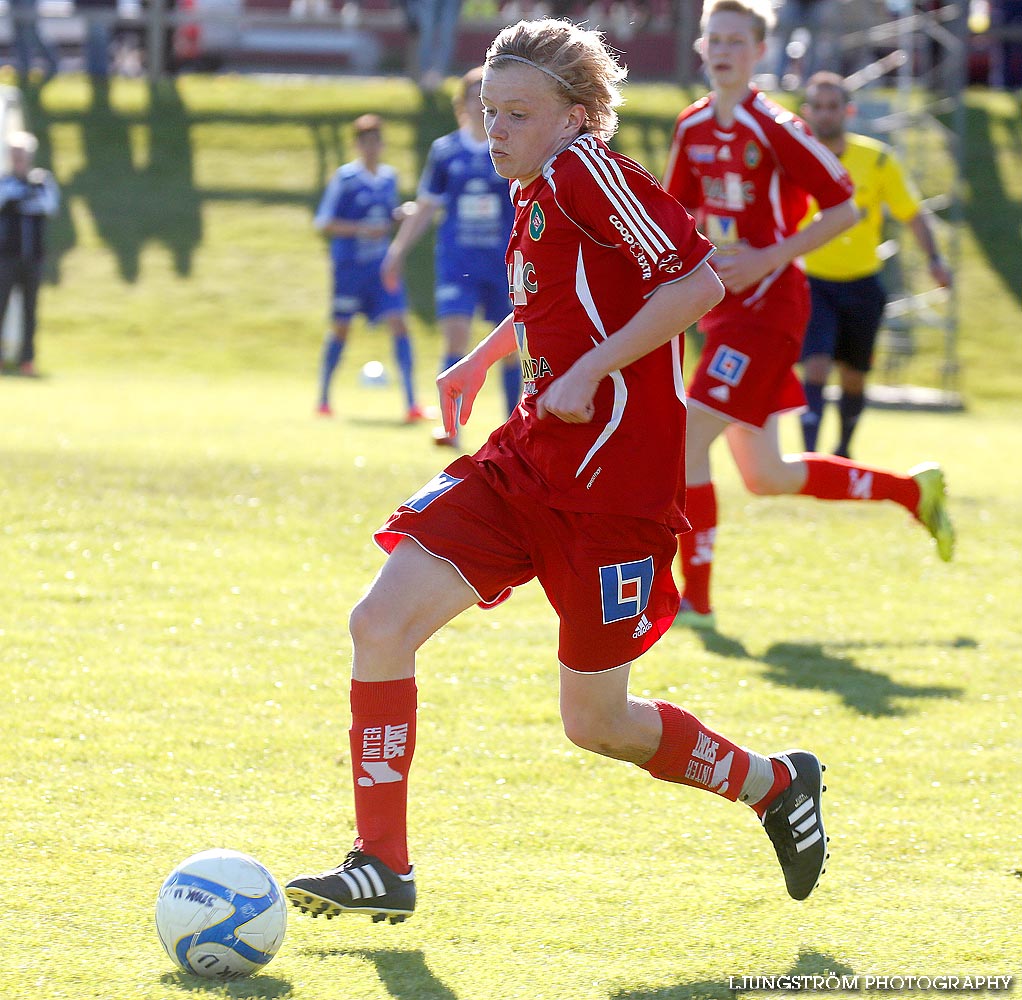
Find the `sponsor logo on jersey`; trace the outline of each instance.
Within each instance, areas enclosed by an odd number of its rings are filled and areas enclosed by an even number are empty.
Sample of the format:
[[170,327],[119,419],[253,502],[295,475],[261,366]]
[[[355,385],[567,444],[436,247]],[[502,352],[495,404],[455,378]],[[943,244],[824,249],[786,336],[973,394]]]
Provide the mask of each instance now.
[[538,202],[533,202],[531,207],[529,216],[528,233],[531,239],[535,241],[539,240],[544,232],[546,223],[545,216]]
[[538,391],[536,383],[539,378],[552,376],[552,369],[545,357],[537,359],[532,356],[529,346],[526,325],[516,320],[513,324],[518,348],[524,387],[523,391],[526,396],[535,395]]
[[747,369],[750,361],[748,356],[726,345],[719,345],[707,369],[710,376],[733,387],[739,384]]
[[752,181],[742,179],[741,174],[730,172],[723,177],[703,176],[701,180],[705,205],[712,209],[725,209],[731,211],[738,211],[755,202],[755,187]]
[[730,148],[728,145],[724,145],[719,148],[717,155],[717,159],[720,161],[727,162],[732,159]]
[[684,269],[684,262],[676,252],[670,251],[666,251],[658,260],[656,265],[658,270],[666,274],[675,274]]
[[637,639],[644,635],[653,628],[652,624],[648,619],[646,615],[642,614],[638,624],[633,633],[632,638]]
[[746,167],[751,170],[756,168],[762,160],[762,152],[758,144],[751,140],[745,146],[743,158]]
[[735,218],[730,216],[706,215],[704,229],[706,237],[717,247],[723,247],[737,242],[737,224]]
[[613,214],[608,218],[610,222],[621,235],[623,241],[629,248],[630,253],[637,261],[642,271],[643,278],[648,280],[652,275],[652,269],[648,258],[642,246],[628,228],[617,215]]
[[599,567],[603,618],[603,624],[609,624],[640,616],[646,610],[652,589],[654,574],[653,557],[641,560]]
[[531,262],[526,261],[522,251],[515,249],[511,263],[508,267],[509,289],[509,294],[515,306],[524,306],[527,302],[526,293],[535,293],[538,289],[535,268]]

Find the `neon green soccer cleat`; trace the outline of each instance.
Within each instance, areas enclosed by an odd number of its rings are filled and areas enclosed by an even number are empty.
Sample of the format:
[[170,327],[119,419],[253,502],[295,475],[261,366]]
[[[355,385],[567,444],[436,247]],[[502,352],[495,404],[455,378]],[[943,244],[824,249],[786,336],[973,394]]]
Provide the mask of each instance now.
[[920,500],[916,515],[936,541],[938,554],[943,561],[948,562],[952,559],[955,541],[955,533],[947,508],[945,479],[941,467],[935,463],[925,463],[909,469],[909,474],[918,484],[920,491]]

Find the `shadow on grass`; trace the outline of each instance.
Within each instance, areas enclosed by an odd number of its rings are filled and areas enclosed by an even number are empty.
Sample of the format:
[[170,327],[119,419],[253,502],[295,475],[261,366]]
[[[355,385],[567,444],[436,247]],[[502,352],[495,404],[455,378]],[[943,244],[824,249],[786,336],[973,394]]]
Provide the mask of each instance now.
[[[147,107],[127,109],[111,105],[109,85],[101,81],[93,85],[91,104],[83,109],[49,108],[41,102],[39,88],[27,88],[23,96],[26,123],[39,139],[38,163],[54,169],[54,129],[70,127],[79,129],[83,163],[70,178],[55,170],[62,185],[61,205],[49,228],[46,279],[59,283],[62,257],[81,241],[68,205],[77,199],[84,203],[100,241],[114,254],[122,280],[130,285],[139,281],[141,255],[148,243],[160,243],[170,251],[177,275],[190,276],[195,254],[203,241],[203,211],[211,205],[228,202],[250,202],[257,206],[288,204],[308,207],[310,228],[313,211],[334,169],[356,155],[346,140],[353,113],[341,116],[326,112],[299,112],[284,107],[272,112],[204,112],[187,108],[173,79],[149,85]],[[196,142],[192,131],[205,126],[236,126],[256,133],[280,126],[298,125],[310,133],[313,150],[313,176],[307,192],[267,184],[237,187],[196,181],[194,165]],[[433,140],[457,127],[449,98],[441,95],[426,99],[422,108],[391,109],[387,120],[411,125],[417,178]],[[413,248],[405,275],[410,299],[420,316],[433,318],[432,232]]]
[[160,980],[162,985],[176,988],[182,992],[207,993],[223,996],[226,989],[230,998],[275,998],[289,996],[293,990],[293,984],[289,981],[261,973],[250,977],[226,982],[214,979],[206,979],[182,972],[165,973]]
[[[723,657],[759,662],[766,665],[765,678],[776,684],[806,690],[814,690],[837,695],[847,707],[868,718],[895,717],[907,714],[907,709],[899,702],[908,699],[959,698],[963,693],[963,688],[943,685],[917,685],[897,683],[884,673],[860,666],[848,655],[839,655],[827,650],[840,649],[884,648],[884,643],[834,643],[810,642],[803,643],[787,642],[774,644],[761,656],[752,655],[740,641],[714,631],[697,633],[707,651]],[[968,648],[976,645],[973,640],[959,638],[942,644],[948,648]],[[907,643],[898,643],[898,648],[904,648]]]
[[[684,983],[662,988],[632,990],[613,994],[610,1000],[731,1000],[745,992],[763,992],[763,987],[751,980],[753,976],[776,975],[778,981],[785,977],[789,979],[811,976],[829,977],[851,977],[856,974],[850,967],[821,952],[802,950],[794,966],[785,973],[764,973],[759,970],[737,970],[726,979]],[[783,993],[789,992],[782,987],[777,987]],[[743,982],[743,977],[750,977]]]
[[[966,222],[973,231],[977,245],[994,271],[1000,275],[1004,287],[1018,302],[1022,304],[1022,203],[1010,199],[999,164],[990,113],[985,108],[969,107],[966,116],[965,173],[971,191],[965,207]],[[1022,128],[1017,119],[1005,120],[1003,127],[1009,130],[1010,145],[1017,152],[1022,146]]]
[[313,953],[323,958],[340,955],[362,959],[373,964],[382,983],[391,997],[397,1000],[458,1000],[457,995],[437,978],[429,969],[423,952],[418,950],[313,949]]

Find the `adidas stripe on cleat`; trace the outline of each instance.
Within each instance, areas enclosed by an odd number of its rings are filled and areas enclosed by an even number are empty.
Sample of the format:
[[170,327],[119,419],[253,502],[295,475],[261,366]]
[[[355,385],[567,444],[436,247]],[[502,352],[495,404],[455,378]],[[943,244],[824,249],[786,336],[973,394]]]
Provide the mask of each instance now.
[[298,876],[286,885],[285,894],[295,907],[315,917],[322,913],[329,919],[343,913],[358,913],[370,915],[375,922],[389,919],[391,923],[401,922],[414,912],[416,898],[414,868],[404,875],[399,875],[377,858],[354,849],[349,853],[341,866],[319,874]]
[[784,765],[790,773],[792,783],[769,805],[762,818],[763,825],[773,845],[783,872],[788,893],[795,900],[805,900],[817,885],[829,856],[821,808],[823,766],[814,754],[801,750],[789,750],[771,757]]

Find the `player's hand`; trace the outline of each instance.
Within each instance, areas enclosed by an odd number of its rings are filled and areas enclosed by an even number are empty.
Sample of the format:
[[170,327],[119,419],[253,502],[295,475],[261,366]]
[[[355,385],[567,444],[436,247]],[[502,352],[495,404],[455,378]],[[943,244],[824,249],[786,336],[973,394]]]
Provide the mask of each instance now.
[[737,294],[754,285],[773,270],[773,263],[767,248],[754,248],[743,240],[720,248],[714,256],[710,258],[710,262],[726,289],[733,294]]
[[400,256],[389,249],[381,263],[380,270],[381,280],[384,287],[389,293],[395,293],[400,290],[403,270],[403,262]]
[[953,284],[953,274],[942,257],[936,256],[930,261],[929,268],[930,274],[940,287],[945,288],[950,288]]
[[576,363],[562,376],[554,380],[537,400],[537,415],[541,420],[549,415],[568,423],[589,423],[594,417],[594,398],[598,384],[581,372]]
[[472,411],[475,399],[485,380],[487,368],[470,354],[440,374],[436,381],[444,430],[447,436],[454,437],[459,427],[467,423]]

